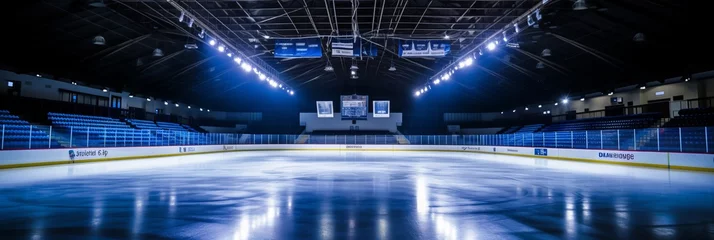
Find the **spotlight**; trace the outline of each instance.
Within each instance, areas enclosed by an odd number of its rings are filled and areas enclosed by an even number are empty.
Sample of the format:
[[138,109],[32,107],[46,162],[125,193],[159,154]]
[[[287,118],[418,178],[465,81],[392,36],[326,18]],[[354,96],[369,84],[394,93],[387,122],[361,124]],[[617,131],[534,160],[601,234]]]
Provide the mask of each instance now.
[[447,39],[447,40],[451,38],[447,35],[444,35],[443,39]]
[[439,79],[437,79],[432,82],[436,85],[438,85],[441,81]]
[[542,105],[538,105],[538,108],[542,108]]
[[545,116],[546,112],[546,111],[544,111],[543,113]]
[[209,45],[211,46],[215,46],[216,45],[216,41],[212,39],[209,41]]
[[203,108],[199,108],[200,111],[203,111]]
[[203,39],[205,35],[205,29],[202,29],[200,33],[198,34],[199,38],[202,38]]
[[514,113],[517,111],[514,109],[513,112]]
[[530,109],[527,107],[525,107],[525,111],[528,111]]
[[519,28],[517,23],[516,23],[512,26],[514,27],[514,30],[517,34],[519,32]]
[[187,106],[188,109],[191,109],[191,106]]
[[356,75],[356,72],[355,71],[351,71],[351,75]]
[[289,94],[292,95],[294,95],[294,91],[290,90]]
[[445,81],[449,80],[450,76],[451,75],[447,73],[441,76],[443,77],[441,79]]
[[207,112],[210,112],[210,109],[207,109]]
[[106,89],[102,89],[103,92],[108,92],[108,89],[104,88]]
[[129,98],[133,98],[135,96],[131,94],[130,93]]
[[176,102],[175,107],[179,107],[179,104],[177,103]]
[[225,46],[222,45],[218,47],[218,51],[220,52],[224,52],[225,50]]
[[608,95],[609,96],[613,95],[615,93],[613,92],[609,92]]
[[506,34],[505,30],[503,33],[502,31],[503,36],[503,40],[504,42],[508,42],[507,32]]
[[238,57],[236,57],[232,60],[238,64],[239,64],[243,61]]
[[415,96],[419,96],[420,94],[419,90],[418,92],[417,90],[415,93]]
[[270,39],[270,36],[266,35],[264,35],[262,36],[266,39]]
[[486,48],[490,51],[491,51],[495,50],[496,46],[497,45],[493,42],[492,42],[488,44],[487,44]]
[[259,72],[257,68],[256,67],[252,67],[252,71],[256,74],[260,73]]
[[283,87],[282,84],[279,84],[278,87],[282,88]]
[[641,86],[640,88],[641,90],[645,90],[646,88],[646,86]]
[[250,72],[252,68],[251,65],[246,62],[244,62],[241,64],[241,68],[246,72]]
[[260,75],[259,73],[259,78],[261,81],[266,79],[266,76],[265,75],[261,73]]
[[166,101],[163,102],[165,103],[163,104],[168,105],[168,102]]
[[273,81],[271,81],[270,84],[273,88],[277,88],[278,85],[277,82]]
[[691,81],[690,80],[690,79],[688,76],[686,79],[685,77],[685,82]]
[[583,102],[585,101],[585,98],[581,98],[580,101]]
[[232,57],[234,55],[230,52],[228,52],[227,55],[228,57]]
[[558,106],[560,104],[556,102],[555,104],[554,102],[554,106]]
[[75,82],[71,82],[72,85],[77,85],[77,83]]
[[503,113],[505,112],[501,112],[501,115],[505,114]]
[[465,67],[466,64],[465,61],[461,61],[460,63],[459,61],[458,67],[462,68]]
[[150,102],[151,100],[151,98],[146,98],[147,102]]
[[562,102],[564,104],[566,104],[570,101],[567,99],[563,99]]
[[548,114],[550,114],[552,112],[548,110],[547,113]]
[[467,58],[465,61],[466,66],[469,66],[473,64],[473,58]]
[[357,79],[360,77],[356,75],[352,75],[351,78],[352,79]]
[[420,93],[424,93],[424,90],[422,89],[421,88]]

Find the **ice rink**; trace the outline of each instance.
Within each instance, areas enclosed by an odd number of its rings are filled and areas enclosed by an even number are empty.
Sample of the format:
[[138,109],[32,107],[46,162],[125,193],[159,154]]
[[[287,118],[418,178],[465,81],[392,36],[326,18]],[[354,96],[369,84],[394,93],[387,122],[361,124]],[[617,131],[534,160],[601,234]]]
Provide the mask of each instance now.
[[156,239],[177,238],[202,239],[561,239],[714,239],[714,174],[706,173],[468,153],[386,152],[339,152],[279,151],[228,153],[0,170],[0,236],[4,239]]

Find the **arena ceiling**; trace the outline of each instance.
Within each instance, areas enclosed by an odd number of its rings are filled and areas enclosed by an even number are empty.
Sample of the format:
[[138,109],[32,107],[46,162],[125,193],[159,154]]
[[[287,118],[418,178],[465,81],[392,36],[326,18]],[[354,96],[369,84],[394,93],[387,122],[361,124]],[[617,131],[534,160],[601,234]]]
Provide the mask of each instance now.
[[[623,86],[667,79],[712,69],[712,59],[692,57],[693,51],[684,51],[678,46],[688,46],[688,1],[651,0],[577,1],[585,4],[584,10],[573,9],[576,2],[568,0],[550,0],[542,6],[543,0],[398,0],[394,1],[300,0],[203,0],[197,1],[133,0],[47,0],[43,1],[21,1],[14,6],[4,8],[3,21],[7,28],[3,46],[17,51],[6,51],[2,57],[3,67],[20,72],[46,74],[59,78],[76,80],[86,84],[133,92],[139,95],[175,100],[184,103],[236,111],[260,110],[262,102],[280,103],[294,100],[314,109],[314,100],[336,100],[339,94],[368,94],[373,99],[391,99],[396,107],[417,105],[449,108],[458,111],[499,111],[510,107],[552,101],[563,96],[577,96],[594,92],[604,92]],[[207,44],[209,37],[198,38],[201,28],[178,21],[183,10],[202,23],[230,46],[277,75],[296,92],[295,96],[279,93],[260,83],[254,75],[246,74],[229,59]],[[275,38],[322,36],[323,58],[287,59],[273,57]],[[451,53],[441,58],[401,58],[394,55],[396,39],[444,39],[446,35],[451,43]],[[433,87],[429,93],[415,98],[414,93],[464,56],[473,56],[495,34],[499,40],[502,29],[510,31],[509,46],[501,45],[494,51],[482,50],[471,67],[456,72],[449,82]],[[379,45],[377,57],[340,58],[329,55],[330,36],[357,36]],[[523,16],[535,6],[540,10],[541,20],[529,28]],[[359,79],[350,79],[350,65],[357,64]],[[519,18],[521,31],[515,35],[511,23]],[[95,36],[103,36],[106,45],[92,44]],[[152,56],[156,48],[163,50],[163,56]],[[323,70],[328,62],[334,67],[332,72]],[[187,49],[184,44],[196,44],[199,49]],[[550,50],[551,56],[542,56],[545,49]]]

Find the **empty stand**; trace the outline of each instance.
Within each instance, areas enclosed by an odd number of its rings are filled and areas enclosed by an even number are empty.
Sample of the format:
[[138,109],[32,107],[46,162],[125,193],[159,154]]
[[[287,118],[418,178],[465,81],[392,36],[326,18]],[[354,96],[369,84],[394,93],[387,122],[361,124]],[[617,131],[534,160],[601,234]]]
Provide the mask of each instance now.
[[0,144],[0,149],[29,149],[60,147],[59,143],[55,141],[51,141],[47,132],[41,129],[36,126],[32,126],[28,121],[20,119],[20,117],[12,114],[7,110],[0,110],[0,126],[2,133]]
[[311,133],[307,143],[312,144],[399,144],[399,142],[394,134],[387,131],[315,131]]
[[585,119],[576,120],[554,123],[542,129],[541,132],[575,131],[590,130],[628,129],[638,129],[651,127],[660,120],[660,115],[657,113],[653,113],[649,114],[645,114],[622,116]]

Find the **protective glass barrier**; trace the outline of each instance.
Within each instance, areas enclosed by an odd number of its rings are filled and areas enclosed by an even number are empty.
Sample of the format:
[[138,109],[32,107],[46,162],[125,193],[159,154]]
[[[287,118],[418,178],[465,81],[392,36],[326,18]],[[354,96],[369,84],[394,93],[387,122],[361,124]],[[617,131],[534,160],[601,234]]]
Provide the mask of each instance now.
[[204,133],[181,131],[157,130],[145,130],[129,128],[61,127],[25,125],[0,125],[0,150],[99,147],[173,146],[190,145],[251,144],[401,144],[424,145],[478,145],[589,149],[707,153],[714,151],[714,129],[706,127],[645,129],[572,131],[561,132],[523,133],[488,135],[322,135],[250,134]]

